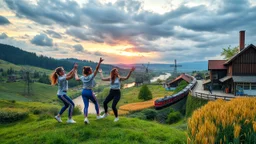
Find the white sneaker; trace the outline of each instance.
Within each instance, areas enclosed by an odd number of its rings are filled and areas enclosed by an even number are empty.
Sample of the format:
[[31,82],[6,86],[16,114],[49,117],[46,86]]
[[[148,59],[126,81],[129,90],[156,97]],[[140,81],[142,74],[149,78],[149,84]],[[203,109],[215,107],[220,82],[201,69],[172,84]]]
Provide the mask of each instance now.
[[100,116],[98,116],[96,117],[97,121],[98,119],[102,119],[104,117]]
[[120,121],[119,120],[119,118],[117,116],[114,120],[114,122]]
[[105,113],[101,116],[99,117],[103,118],[105,118],[110,114],[107,113]]
[[72,119],[68,119],[67,122],[68,123],[75,123],[77,122]]
[[86,124],[89,124],[89,121],[87,117],[84,119],[84,123]]
[[61,117],[55,116],[55,119],[59,122],[61,123],[62,122]]

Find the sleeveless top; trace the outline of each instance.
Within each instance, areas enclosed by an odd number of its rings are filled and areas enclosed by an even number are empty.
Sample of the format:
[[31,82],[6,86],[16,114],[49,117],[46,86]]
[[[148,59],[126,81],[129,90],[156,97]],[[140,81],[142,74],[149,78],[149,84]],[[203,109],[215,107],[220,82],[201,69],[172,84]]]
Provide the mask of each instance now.
[[121,82],[119,78],[117,77],[114,82],[113,84],[111,80],[110,81],[110,85],[111,89],[120,89],[121,87]]

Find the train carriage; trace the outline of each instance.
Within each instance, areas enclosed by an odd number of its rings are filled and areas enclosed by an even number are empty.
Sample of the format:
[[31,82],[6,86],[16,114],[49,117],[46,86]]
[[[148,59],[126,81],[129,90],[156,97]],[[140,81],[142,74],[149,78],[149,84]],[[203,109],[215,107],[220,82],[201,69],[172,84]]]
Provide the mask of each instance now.
[[190,77],[192,80],[185,88],[176,94],[174,94],[170,96],[166,96],[163,98],[162,98],[155,100],[154,105],[156,110],[157,109],[161,109],[165,107],[169,106],[177,102],[181,99],[187,96],[190,90],[192,90],[197,83],[196,79],[192,76],[186,74],[186,76]]

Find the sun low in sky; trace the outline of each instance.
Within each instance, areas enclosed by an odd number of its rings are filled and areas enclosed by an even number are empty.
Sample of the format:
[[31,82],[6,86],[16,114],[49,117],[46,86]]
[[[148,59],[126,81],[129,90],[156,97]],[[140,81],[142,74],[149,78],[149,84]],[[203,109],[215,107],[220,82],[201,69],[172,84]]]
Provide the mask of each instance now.
[[256,40],[255,31],[256,19],[256,2],[252,0],[243,0],[234,2],[233,0],[172,0],[85,0],[0,0],[0,43],[12,45],[27,51],[56,58],[75,58],[96,61],[101,57],[105,58],[107,63],[146,63],[149,61],[152,63],[171,63],[175,58],[182,62],[186,62],[201,61],[211,59],[218,59],[223,47],[238,46],[238,34],[240,30],[246,30],[246,44],[254,43]]

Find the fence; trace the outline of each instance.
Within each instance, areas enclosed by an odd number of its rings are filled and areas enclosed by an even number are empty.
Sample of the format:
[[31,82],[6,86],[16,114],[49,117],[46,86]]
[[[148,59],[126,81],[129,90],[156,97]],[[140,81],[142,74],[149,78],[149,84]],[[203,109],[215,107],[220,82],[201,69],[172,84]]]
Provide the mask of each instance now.
[[203,99],[212,100],[221,99],[225,100],[229,100],[236,97],[232,96],[223,96],[219,95],[209,94],[197,92],[194,92],[196,93],[192,96],[197,97]]

